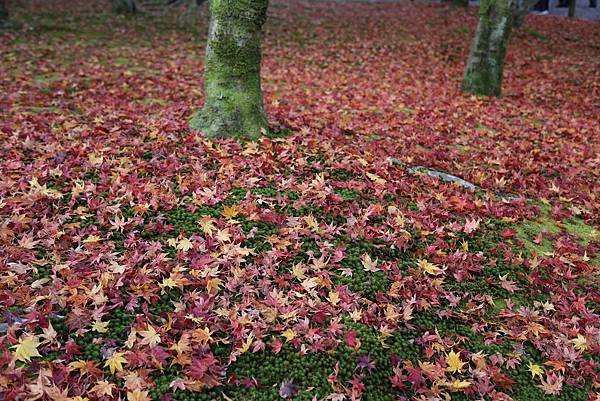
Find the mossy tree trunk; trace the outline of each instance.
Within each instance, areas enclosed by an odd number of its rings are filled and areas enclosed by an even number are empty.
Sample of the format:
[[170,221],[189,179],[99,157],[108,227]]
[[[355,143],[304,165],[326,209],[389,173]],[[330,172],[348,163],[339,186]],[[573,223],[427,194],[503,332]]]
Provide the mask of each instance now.
[[134,0],[112,0],[112,9],[114,13],[123,14],[135,14],[137,11],[137,6]]
[[507,47],[513,23],[513,11],[512,0],[482,0],[480,4],[480,14],[479,21],[467,63],[462,88],[464,92],[487,96],[500,96],[504,65]]
[[260,45],[262,28],[266,20],[268,0],[210,0],[211,18],[206,52],[204,77],[205,85],[205,104],[203,109],[197,113],[190,122],[190,128],[200,131],[210,137],[257,137],[268,128],[268,123],[265,115],[261,88],[260,67],[261,60]]
[[9,16],[8,9],[6,5],[6,0],[0,0],[0,27],[1,27],[8,23]]
[[576,5],[576,0],[569,0],[568,7],[568,17],[572,18],[575,17]]

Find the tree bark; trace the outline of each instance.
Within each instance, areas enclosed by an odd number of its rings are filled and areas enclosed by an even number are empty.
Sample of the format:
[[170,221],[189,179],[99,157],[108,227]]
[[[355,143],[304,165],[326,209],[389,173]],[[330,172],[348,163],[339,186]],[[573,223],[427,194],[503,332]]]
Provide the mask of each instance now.
[[468,7],[469,3],[469,0],[453,0],[453,5],[456,6],[464,7]]
[[134,14],[137,12],[137,8],[135,0],[112,0],[112,9],[114,13],[121,14]]
[[480,17],[471,49],[467,62],[462,88],[464,92],[487,96],[500,96],[504,65],[507,47],[513,23],[513,9],[512,0],[482,0],[480,4]]
[[568,7],[568,17],[572,18],[575,17],[576,4],[576,0],[569,0]]
[[6,0],[0,0],[0,28],[8,22],[9,16],[8,10],[6,4]]
[[204,80],[205,90],[205,106],[190,122],[190,128],[200,131],[210,137],[238,137],[243,136],[256,138],[268,129],[268,123],[265,115],[261,87],[260,68],[261,58],[260,45],[262,28],[266,20],[268,0],[210,0],[211,18],[206,52]]

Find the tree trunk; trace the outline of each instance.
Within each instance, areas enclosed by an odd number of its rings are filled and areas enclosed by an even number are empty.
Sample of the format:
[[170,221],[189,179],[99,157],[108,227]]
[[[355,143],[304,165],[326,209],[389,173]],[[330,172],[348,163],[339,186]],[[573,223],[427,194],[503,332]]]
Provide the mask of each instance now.
[[482,0],[480,4],[480,16],[474,39],[468,59],[462,86],[464,92],[487,96],[500,96],[506,50],[513,24],[513,9],[511,0]]
[[456,6],[464,7],[468,7],[469,3],[469,0],[453,0],[453,5]]
[[569,0],[568,7],[568,17],[572,18],[575,17],[576,4],[576,0]]
[[8,22],[9,16],[8,10],[6,4],[6,0],[0,0],[0,28]]
[[137,12],[137,8],[135,0],[112,0],[112,9],[114,13],[121,14],[134,14]]
[[261,89],[260,70],[261,55],[260,50],[260,43],[262,27],[266,19],[268,0],[210,0],[211,18],[206,52],[204,80],[205,84],[205,106],[190,122],[190,128],[200,131],[210,137],[237,137],[244,136],[256,138],[269,127],[265,114]]

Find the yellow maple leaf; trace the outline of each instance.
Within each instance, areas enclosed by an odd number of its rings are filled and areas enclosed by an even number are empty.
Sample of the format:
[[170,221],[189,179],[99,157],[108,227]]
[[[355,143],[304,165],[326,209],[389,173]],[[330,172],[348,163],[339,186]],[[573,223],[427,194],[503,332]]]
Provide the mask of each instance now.
[[208,234],[208,235],[212,236],[213,231],[216,230],[216,226],[214,224],[214,219],[209,216],[204,216],[200,219],[199,223],[204,234]]
[[366,173],[367,177],[371,180],[380,185],[384,185],[386,182],[386,180],[378,176],[378,175],[367,172]]
[[111,373],[114,374],[115,372],[119,372],[123,371],[123,364],[128,362],[123,353],[119,352],[114,352],[106,361],[104,366],[109,368]]
[[252,345],[254,338],[253,334],[250,334],[246,340],[247,341],[244,341],[239,349],[240,352],[243,353],[247,352],[250,348],[251,344]]
[[452,390],[461,390],[467,388],[471,385],[471,382],[464,380],[458,380],[458,379],[451,382],[446,382],[442,383],[444,386],[449,388]]
[[102,164],[103,160],[103,156],[101,155],[99,156],[94,153],[90,153],[88,156],[88,159],[91,165],[94,166],[98,166]]
[[83,243],[96,243],[102,240],[101,239],[101,238],[96,235],[89,235],[84,241],[83,239]]
[[105,333],[108,331],[107,327],[109,323],[110,322],[104,322],[97,320],[92,325],[92,330],[97,332],[100,333]]
[[340,302],[339,293],[336,291],[330,291],[327,299],[328,299],[331,304],[336,305]]
[[463,368],[463,367],[466,363],[461,361],[460,356],[460,354],[456,353],[452,350],[447,355],[447,362],[448,366],[446,370],[452,373],[457,372],[462,372]]
[[30,336],[23,338],[17,345],[10,347],[15,349],[14,355],[17,360],[24,362],[29,362],[31,359],[31,357],[41,357],[37,349],[40,344],[38,340],[35,336]]
[[135,390],[127,392],[127,400],[130,401],[150,401],[151,399],[149,396],[149,392],[144,390],[136,389]]
[[154,347],[160,343],[161,342],[161,338],[152,325],[148,325],[148,329],[143,331],[139,331],[139,333],[142,337],[140,344],[150,345],[148,346],[153,347]]
[[186,252],[191,249],[192,249],[193,245],[191,241],[187,238],[183,238],[177,242],[177,244],[176,248],[185,252]]
[[537,376],[542,379],[544,371],[543,368],[539,365],[531,363],[528,364],[528,369],[530,372],[532,376],[532,378],[535,378]]
[[305,273],[307,269],[300,263],[299,263],[292,266],[292,273],[296,279],[300,280],[304,280],[306,277],[304,273]]
[[167,278],[164,278],[162,282],[158,285],[161,289],[161,294],[162,294],[166,293],[165,288],[175,288],[178,286],[176,281],[171,277]]
[[363,267],[366,272],[375,272],[379,270],[380,270],[377,266],[378,261],[377,260],[377,259],[373,261],[370,256],[369,254],[365,253],[361,256],[361,260]]
[[218,278],[212,278],[207,281],[207,290],[209,294],[213,295],[217,293],[218,293],[220,286],[224,283]]
[[78,361],[71,362],[68,366],[69,370],[71,371],[75,370],[79,370],[80,374],[81,375],[82,375],[89,372],[91,368],[95,368],[95,364],[91,361],[81,360],[76,360]]
[[320,229],[318,221],[315,218],[312,214],[307,215],[309,216],[304,216],[304,220],[308,227],[314,232],[318,233]]
[[217,230],[217,233],[215,237],[218,241],[224,243],[224,242],[228,242],[231,240],[231,236],[227,229],[223,229],[225,230]]
[[417,261],[418,267],[426,273],[433,275],[438,274],[440,271],[439,267],[438,267],[434,264],[424,259],[420,259]]
[[207,328],[209,327],[206,327],[202,329],[197,329],[193,332],[192,336],[193,340],[202,344],[207,344],[208,342],[213,340],[211,336],[212,332]]
[[116,385],[107,381],[98,381],[94,387],[91,390],[95,395],[99,397],[106,396],[112,397],[112,390],[116,388]]
[[571,343],[574,345],[575,349],[582,352],[588,349],[588,346],[586,338],[582,335],[578,334],[576,338],[571,340]]
[[282,334],[283,337],[287,339],[286,340],[287,342],[291,341],[297,337],[298,336],[297,332],[292,329],[286,329]]
[[227,206],[225,204],[222,214],[227,220],[231,220],[239,214],[240,210],[238,206],[237,205]]

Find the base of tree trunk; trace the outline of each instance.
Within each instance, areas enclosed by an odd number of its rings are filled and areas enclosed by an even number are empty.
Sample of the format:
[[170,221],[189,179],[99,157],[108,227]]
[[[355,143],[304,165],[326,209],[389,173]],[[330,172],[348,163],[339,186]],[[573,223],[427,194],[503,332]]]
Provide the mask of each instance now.
[[21,25],[14,20],[9,18],[7,19],[0,19],[0,31],[2,31],[17,30],[21,28]]
[[469,0],[452,0],[452,4],[455,6],[464,7],[468,7],[469,5]]
[[572,18],[575,17],[576,4],[576,0],[569,0],[568,5],[568,17]]
[[239,99],[246,97],[242,95],[234,95],[232,98],[224,99],[217,104],[207,105],[192,118],[189,123],[189,127],[193,130],[202,132],[208,137],[238,137],[257,138],[262,134],[268,132],[268,122],[262,110],[262,104],[257,105],[246,99]]
[[5,4],[4,1],[0,0],[0,28],[1,28],[9,23],[9,14]]
[[134,14],[138,11],[136,6],[135,0],[112,0],[112,11],[117,14]]

